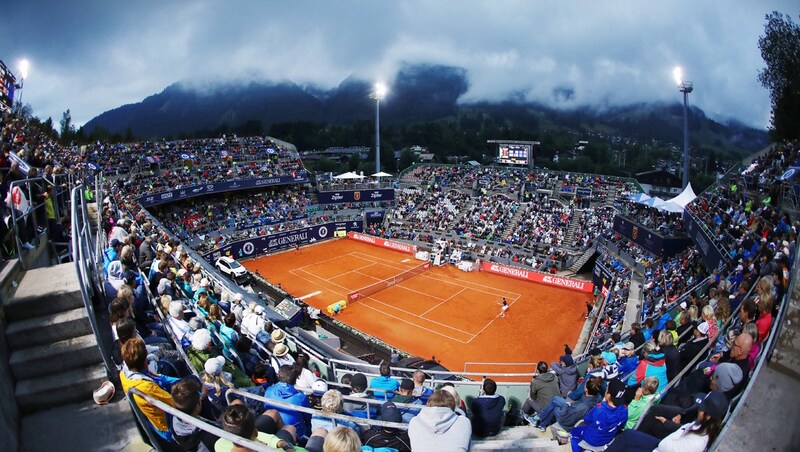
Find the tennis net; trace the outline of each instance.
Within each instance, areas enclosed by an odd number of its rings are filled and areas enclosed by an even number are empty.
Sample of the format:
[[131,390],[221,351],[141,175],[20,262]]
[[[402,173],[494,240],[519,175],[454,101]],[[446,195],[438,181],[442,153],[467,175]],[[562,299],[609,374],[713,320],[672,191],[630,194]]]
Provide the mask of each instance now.
[[364,287],[349,293],[348,296],[348,302],[353,302],[367,297],[375,293],[385,289],[405,280],[422,273],[430,268],[431,266],[430,262],[426,262],[392,277]]

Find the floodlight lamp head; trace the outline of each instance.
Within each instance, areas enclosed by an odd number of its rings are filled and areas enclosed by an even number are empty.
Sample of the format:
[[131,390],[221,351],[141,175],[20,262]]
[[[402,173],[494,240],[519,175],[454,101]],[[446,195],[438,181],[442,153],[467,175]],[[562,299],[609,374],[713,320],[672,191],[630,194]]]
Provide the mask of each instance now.
[[681,67],[675,67],[673,71],[673,76],[677,85],[681,86],[683,82],[683,76]]
[[379,82],[374,85],[374,90],[373,97],[378,100],[380,100],[384,99],[386,95],[388,90],[385,84]]
[[28,75],[29,68],[29,64],[28,60],[24,59],[22,60],[21,60],[19,64],[20,74],[21,79],[26,79]]

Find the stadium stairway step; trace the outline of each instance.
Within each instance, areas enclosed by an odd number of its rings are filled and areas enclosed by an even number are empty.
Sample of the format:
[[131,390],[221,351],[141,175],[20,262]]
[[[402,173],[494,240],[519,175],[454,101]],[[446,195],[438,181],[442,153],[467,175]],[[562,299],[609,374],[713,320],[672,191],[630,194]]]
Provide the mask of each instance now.
[[513,451],[554,452],[571,450],[569,445],[560,445],[552,437],[551,431],[542,432],[530,426],[519,426],[517,427],[505,428],[496,436],[492,438],[482,439],[473,439],[470,446],[470,451]]
[[90,325],[86,318],[85,308],[82,307],[14,322],[6,330],[6,338],[10,348],[17,349],[51,343],[78,336],[92,333]]
[[18,381],[43,375],[55,374],[65,370],[95,364],[102,361],[94,334],[90,333],[86,335],[67,339],[56,342],[20,349],[12,352],[9,362],[12,372]]
[[15,396],[22,412],[26,414],[53,407],[66,403],[90,399],[94,390],[99,387],[101,383],[107,379],[107,374],[103,363],[90,366],[86,366],[37,378],[18,381],[15,392]]
[[596,244],[594,244],[589,248],[570,266],[568,270],[576,274],[584,264],[593,256],[596,251]]
[[15,294],[3,303],[7,322],[5,334],[10,354],[8,364],[16,382],[15,397],[21,411],[27,413],[73,401],[90,399],[92,393],[107,376],[95,337],[92,333],[83,302],[74,264],[69,263],[27,271],[20,281]]
[[567,244],[571,247],[575,240],[575,235],[578,228],[581,220],[584,214],[584,211],[576,208],[572,219],[568,227],[563,243]]

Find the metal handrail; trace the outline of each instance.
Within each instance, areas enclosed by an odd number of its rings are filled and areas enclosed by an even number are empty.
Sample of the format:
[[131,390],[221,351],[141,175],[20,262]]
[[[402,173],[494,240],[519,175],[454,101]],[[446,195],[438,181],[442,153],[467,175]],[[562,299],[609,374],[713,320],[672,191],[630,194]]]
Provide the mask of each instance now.
[[[335,413],[327,413],[313,408],[300,406],[254,394],[234,388],[229,388],[226,392],[226,399],[229,404],[232,399],[231,395],[236,395],[265,403],[271,406],[293,411],[330,418],[336,420],[340,420],[363,424],[367,422],[370,426],[374,426],[404,430],[408,430],[408,424],[378,420],[367,418],[363,418]],[[359,402],[369,403],[369,399],[362,399],[354,398]],[[422,406],[415,406],[415,408],[422,408]],[[369,409],[367,413],[369,417]]]
[[[258,451],[278,451],[281,449],[274,449],[260,442],[250,440],[228,432],[215,426],[202,421],[171,406],[144,393],[140,390],[136,388],[130,388],[127,393],[128,400],[138,408],[138,405],[133,396],[140,397],[150,404],[170,415],[177,418],[186,423],[210,433],[220,438],[223,438],[236,444]],[[153,429],[149,424],[143,426],[146,430]],[[148,437],[153,439],[148,432]],[[157,442],[152,445],[156,447]]]
[[[454,375],[468,376],[485,377],[533,377],[535,373],[492,373],[470,372],[444,371],[422,370],[427,374],[434,375],[432,376],[441,375],[451,376]],[[328,359],[328,361],[333,364],[340,364],[344,366],[356,368],[367,368],[373,370],[378,370],[379,365],[375,365],[366,363],[362,364],[333,358]],[[394,367],[391,370],[409,372],[413,373],[413,372],[421,369]],[[377,373],[373,373],[370,375],[378,375]]]
[[116,371],[116,367],[111,358],[111,352],[101,338],[96,318],[92,297],[89,291],[93,284],[90,265],[94,262],[91,258],[91,227],[86,221],[86,206],[81,197],[81,185],[72,189],[72,213],[71,217],[72,227],[72,245],[73,259],[79,281],[79,285],[84,305],[87,311],[89,323],[96,338],[107,373],[110,377]]

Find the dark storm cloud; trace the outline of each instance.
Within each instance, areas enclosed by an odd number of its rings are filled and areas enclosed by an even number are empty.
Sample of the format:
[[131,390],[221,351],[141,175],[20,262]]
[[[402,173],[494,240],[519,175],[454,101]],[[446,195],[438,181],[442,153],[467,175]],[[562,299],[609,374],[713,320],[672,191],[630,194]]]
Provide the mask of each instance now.
[[462,100],[509,99],[533,100],[566,107],[586,105],[600,106],[651,100],[680,101],[671,73],[673,66],[683,65],[686,76],[696,84],[689,101],[717,118],[735,117],[749,124],[766,127],[769,115],[768,93],[756,83],[757,70],[763,66],[756,44],[767,13],[775,9],[797,16],[796,5],[788,1],[754,2],[612,2],[452,1],[384,1],[288,2],[236,1],[46,2],[13,0],[5,5],[0,24],[0,57],[13,69],[19,59],[28,58],[32,65],[23,96],[33,106],[35,114],[57,120],[68,107],[79,124],[104,111],[126,103],[136,102],[176,81],[186,81],[199,89],[227,80],[289,80],[331,88],[349,76],[388,81],[403,63],[436,63],[466,68],[471,87]]

